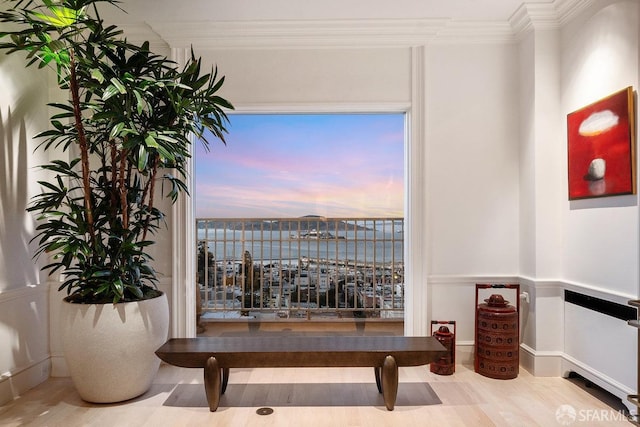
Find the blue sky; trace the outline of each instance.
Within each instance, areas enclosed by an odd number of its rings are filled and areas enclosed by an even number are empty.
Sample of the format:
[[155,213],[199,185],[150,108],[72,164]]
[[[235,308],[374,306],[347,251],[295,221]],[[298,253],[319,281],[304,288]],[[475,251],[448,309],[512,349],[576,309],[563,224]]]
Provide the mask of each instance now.
[[331,217],[403,217],[404,114],[231,114],[228,129],[227,146],[211,138],[208,152],[198,142],[195,152],[195,188],[192,194],[195,199],[197,217],[283,218],[316,215]]

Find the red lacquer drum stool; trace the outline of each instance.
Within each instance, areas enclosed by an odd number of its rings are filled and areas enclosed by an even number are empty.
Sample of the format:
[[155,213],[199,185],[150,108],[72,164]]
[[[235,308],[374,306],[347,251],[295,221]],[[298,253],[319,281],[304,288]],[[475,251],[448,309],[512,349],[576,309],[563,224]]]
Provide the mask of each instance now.
[[478,298],[478,290],[482,287],[507,287],[516,289],[516,299],[518,307],[512,306],[499,294],[493,294],[481,305],[476,304],[476,341],[475,368],[476,372],[488,377],[498,379],[511,379],[517,377],[519,370],[519,285],[476,285],[476,303]]

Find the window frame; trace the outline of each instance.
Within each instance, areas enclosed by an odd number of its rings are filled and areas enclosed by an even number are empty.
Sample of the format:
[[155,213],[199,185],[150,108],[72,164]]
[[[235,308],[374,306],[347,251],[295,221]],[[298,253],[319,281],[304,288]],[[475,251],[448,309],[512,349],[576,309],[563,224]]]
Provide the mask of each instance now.
[[[425,100],[426,96],[425,77],[426,61],[425,46],[412,48],[411,101],[406,103],[382,103],[351,104],[328,103],[320,105],[287,105],[275,104],[254,106],[250,105],[236,105],[235,112],[247,114],[271,113],[275,114],[298,113],[405,113],[404,184],[405,245],[404,250],[405,274],[405,298],[404,333],[408,336],[429,336],[429,314],[427,278],[428,269],[426,224],[428,223],[427,194],[428,190],[426,152]],[[172,273],[170,289],[172,337],[194,337],[196,333],[196,308],[195,287],[186,284],[195,284],[196,257],[195,202],[193,198],[182,195],[173,206],[171,222],[172,244]],[[186,168],[188,188],[193,188],[193,155]]]

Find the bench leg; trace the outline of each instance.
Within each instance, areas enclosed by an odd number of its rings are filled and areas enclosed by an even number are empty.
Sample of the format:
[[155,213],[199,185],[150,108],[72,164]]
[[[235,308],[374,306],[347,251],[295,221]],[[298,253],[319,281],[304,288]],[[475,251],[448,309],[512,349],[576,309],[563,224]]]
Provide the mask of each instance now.
[[221,394],[224,394],[226,390],[228,384],[229,374],[229,368],[222,368],[222,377]]
[[394,358],[390,355],[385,357],[382,368],[382,392],[386,408],[391,412],[394,408],[397,394],[398,382],[398,367]]
[[217,360],[215,357],[209,357],[204,368],[204,382],[206,395],[209,407],[211,412],[215,412],[219,405],[220,397],[222,386],[221,369]]
[[379,393],[382,393],[381,376],[381,372],[382,368],[380,367],[374,367],[375,377],[376,383]]

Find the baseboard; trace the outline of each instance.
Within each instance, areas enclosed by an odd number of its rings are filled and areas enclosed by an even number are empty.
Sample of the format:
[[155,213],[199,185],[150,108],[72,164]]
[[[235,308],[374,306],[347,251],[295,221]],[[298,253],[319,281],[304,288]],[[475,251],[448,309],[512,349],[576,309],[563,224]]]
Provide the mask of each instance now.
[[456,364],[466,365],[469,366],[473,366],[475,357],[474,351],[475,347],[473,341],[456,341]]
[[547,377],[556,377],[561,376],[562,370],[562,365],[563,353],[558,351],[537,351],[533,349],[525,344],[520,344],[520,365],[534,376]]
[[51,360],[47,358],[33,363],[28,366],[13,370],[4,374],[0,375],[0,406],[12,401],[30,389],[35,387],[48,379],[50,375],[51,367]]

